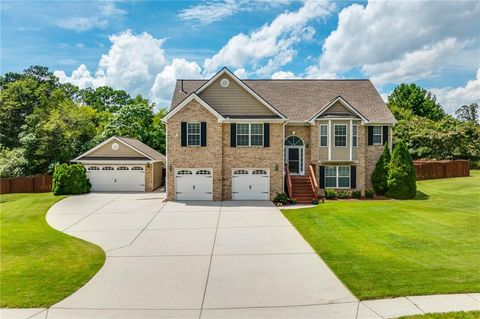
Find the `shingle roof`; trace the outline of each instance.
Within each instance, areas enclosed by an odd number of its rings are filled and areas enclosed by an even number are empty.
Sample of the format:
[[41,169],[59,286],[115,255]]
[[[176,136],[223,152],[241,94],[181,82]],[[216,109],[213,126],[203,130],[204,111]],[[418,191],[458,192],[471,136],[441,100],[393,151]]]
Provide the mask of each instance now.
[[117,138],[139,151],[150,157],[150,158],[154,160],[165,161],[165,156],[147,145],[136,139],[127,137],[116,136],[116,138]]
[[[320,111],[328,104],[336,98],[340,96],[367,118],[372,123],[394,123],[395,119],[383,100],[370,80],[306,80],[241,80],[249,87],[290,120],[297,121],[307,121]],[[172,100],[172,109],[181,102],[190,94],[199,89],[208,80],[177,80],[174,93]],[[180,90],[183,84],[183,92]]]

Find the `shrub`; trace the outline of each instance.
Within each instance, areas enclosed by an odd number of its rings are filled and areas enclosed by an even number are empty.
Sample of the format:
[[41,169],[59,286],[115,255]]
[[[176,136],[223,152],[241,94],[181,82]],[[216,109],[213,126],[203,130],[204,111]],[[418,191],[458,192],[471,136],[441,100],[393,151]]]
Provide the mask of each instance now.
[[388,190],[388,185],[387,181],[388,177],[389,165],[391,158],[390,152],[387,144],[385,144],[384,150],[382,154],[377,162],[374,170],[371,176],[371,178],[374,190],[377,194],[385,194]]
[[82,165],[76,164],[69,165],[67,164],[56,165],[54,171],[52,183],[52,192],[56,195],[61,195],[82,194],[90,192],[91,185],[86,175],[86,170]]
[[375,192],[373,190],[369,189],[368,188],[365,192],[365,197],[368,198],[374,198],[375,194]]
[[288,196],[284,193],[277,193],[277,194],[274,199],[273,201],[276,203],[278,203],[287,204],[288,202]]
[[338,198],[342,199],[346,199],[350,198],[350,193],[346,191],[339,191],[337,197],[338,195]]
[[293,198],[292,199],[291,197],[290,202],[292,205],[296,205],[297,204],[297,200]]
[[337,192],[333,189],[325,189],[325,197],[328,199],[335,199],[337,196]]
[[361,191],[353,191],[352,194],[352,198],[359,199],[360,199],[362,194]]
[[416,176],[413,162],[406,145],[402,140],[395,147],[392,156],[389,167],[388,186],[388,190],[386,194],[389,197],[400,199],[407,199],[414,198],[416,194]]

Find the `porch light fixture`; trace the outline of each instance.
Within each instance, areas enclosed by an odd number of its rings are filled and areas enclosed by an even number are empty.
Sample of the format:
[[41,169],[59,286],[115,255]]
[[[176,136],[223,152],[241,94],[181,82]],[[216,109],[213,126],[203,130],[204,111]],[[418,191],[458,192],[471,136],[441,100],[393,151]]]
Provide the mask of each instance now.
[[173,168],[171,163],[169,166],[169,171],[173,171]]
[[277,171],[278,171],[278,163],[274,163],[274,170]]

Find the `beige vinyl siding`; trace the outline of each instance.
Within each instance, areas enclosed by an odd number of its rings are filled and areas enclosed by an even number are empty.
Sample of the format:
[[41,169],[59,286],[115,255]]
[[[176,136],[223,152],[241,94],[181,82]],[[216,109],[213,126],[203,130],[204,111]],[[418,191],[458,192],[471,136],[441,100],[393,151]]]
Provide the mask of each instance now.
[[[116,140],[113,140],[87,155],[89,157],[146,157],[131,148],[132,147],[127,146],[123,143]],[[117,143],[119,147],[118,150],[112,150],[112,144]]]
[[348,115],[357,116],[353,113],[348,109],[341,103],[339,102],[337,102],[334,104],[321,115]]
[[[200,94],[200,97],[206,101],[209,105],[222,115],[273,115],[275,114],[271,111],[248,92],[227,75],[223,75],[214,82]],[[225,88],[220,85],[221,79],[228,79],[229,83],[229,86]]]

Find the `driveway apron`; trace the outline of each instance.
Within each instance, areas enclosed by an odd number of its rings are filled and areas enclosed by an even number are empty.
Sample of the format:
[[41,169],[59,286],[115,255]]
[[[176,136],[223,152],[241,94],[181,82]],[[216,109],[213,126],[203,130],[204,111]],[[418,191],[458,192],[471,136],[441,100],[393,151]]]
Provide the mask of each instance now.
[[276,207],[269,202],[260,201],[200,202],[165,202],[163,193],[93,193],[86,195],[69,197],[52,207],[47,216],[48,223],[61,231],[97,244],[106,251],[107,257],[104,267],[83,287],[69,297],[48,309],[47,318],[275,318],[354,318],[379,318],[366,307],[360,308],[357,300],[334,275]]

